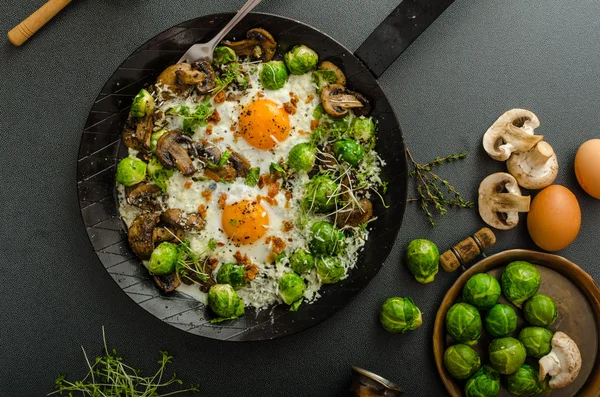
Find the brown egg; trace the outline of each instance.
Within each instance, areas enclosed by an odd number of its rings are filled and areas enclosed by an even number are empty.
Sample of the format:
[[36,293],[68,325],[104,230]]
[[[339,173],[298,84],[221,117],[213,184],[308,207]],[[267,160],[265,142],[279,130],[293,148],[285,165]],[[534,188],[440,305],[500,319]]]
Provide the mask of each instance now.
[[577,153],[575,159],[575,171],[578,181],[581,186],[588,194],[597,199],[600,199],[600,139],[593,139],[582,144]]
[[574,194],[568,189],[560,185],[551,185],[538,193],[532,201],[529,212],[527,216],[527,224],[529,233],[534,242],[543,249],[549,251],[557,251],[566,247],[574,241],[580,229],[581,223],[581,211],[577,200]]

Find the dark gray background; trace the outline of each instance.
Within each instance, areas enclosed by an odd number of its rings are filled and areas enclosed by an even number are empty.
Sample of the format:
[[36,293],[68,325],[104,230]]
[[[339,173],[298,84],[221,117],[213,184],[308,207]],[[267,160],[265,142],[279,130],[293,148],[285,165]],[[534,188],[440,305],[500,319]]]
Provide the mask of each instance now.
[[[329,320],[302,333],[271,342],[238,344],[213,341],[184,333],[161,322],[129,299],[101,266],[90,245],[79,212],[76,191],[76,160],[81,131],[94,97],[122,60],[150,37],[182,21],[205,14],[237,10],[242,0],[199,1],[187,0],[76,0],[22,48],[13,48],[8,42],[0,44],[0,172],[0,206],[3,218],[0,228],[2,274],[0,308],[0,396],[41,396],[52,390],[54,378],[60,372],[77,379],[85,373],[81,345],[94,357],[101,349],[101,326],[105,325],[109,341],[131,364],[153,370],[159,349],[167,349],[176,356],[173,368],[185,381],[201,384],[202,396],[338,396],[347,391],[351,364],[368,368],[402,385],[410,396],[439,396],[446,395],[434,366],[431,343],[433,322],[442,297],[458,275],[441,272],[432,285],[420,286],[410,275],[401,260],[402,251],[411,238],[431,238],[442,250],[483,226],[474,210],[452,211],[432,230],[415,206],[409,206],[397,244],[378,276],[362,294]],[[500,114],[513,107],[525,107],[537,113],[542,124],[538,131],[556,148],[561,168],[558,183],[568,186],[578,196],[583,214],[583,227],[575,243],[561,253],[600,279],[600,202],[586,195],[577,185],[572,164],[578,146],[587,139],[600,137],[600,78],[600,3],[594,0],[533,0],[477,1],[457,0],[385,73],[379,81],[395,107],[409,147],[421,162],[453,152],[468,151],[468,159],[440,170],[470,199],[476,199],[477,184],[488,174],[503,170],[503,165],[488,158],[480,146],[481,135]],[[298,19],[326,32],[354,50],[400,1],[396,0],[359,1],[265,0],[257,9]],[[388,334],[378,325],[377,314],[382,301],[391,295],[412,296],[423,312],[424,324],[419,330],[402,336]],[[3,0],[0,11],[0,32],[5,32],[41,4],[41,0]],[[533,246],[523,223],[514,231],[497,233],[499,242],[490,252]]]

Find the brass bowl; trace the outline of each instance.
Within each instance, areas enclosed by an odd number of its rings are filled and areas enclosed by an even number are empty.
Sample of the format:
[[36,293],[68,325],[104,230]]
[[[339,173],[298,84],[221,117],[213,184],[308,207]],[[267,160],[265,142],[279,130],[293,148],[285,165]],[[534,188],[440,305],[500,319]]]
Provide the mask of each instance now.
[[[557,389],[552,392],[552,397],[569,397],[573,396],[600,397],[600,290],[591,276],[573,262],[559,256],[533,251],[516,249],[505,251],[483,259],[461,275],[446,294],[438,311],[434,325],[433,346],[436,365],[440,376],[449,394],[453,397],[463,397],[464,382],[454,379],[444,367],[443,358],[445,349],[456,342],[446,334],[445,323],[446,313],[453,304],[462,299],[462,289],[470,277],[478,273],[486,272],[499,280],[505,266],[513,261],[522,260],[530,262],[536,266],[540,272],[542,280],[539,292],[552,297],[558,305],[559,315],[556,321],[549,329],[554,332],[559,330],[566,333],[577,343],[582,355],[582,368],[576,381],[563,389]],[[485,330],[479,342],[474,348],[482,356],[482,363],[487,362],[487,347],[491,339],[486,335]],[[516,336],[525,323],[520,314],[517,330],[511,335]],[[512,396],[503,387],[499,396]],[[537,369],[537,361],[528,357],[526,362],[535,364]],[[500,302],[509,303],[502,295]]]

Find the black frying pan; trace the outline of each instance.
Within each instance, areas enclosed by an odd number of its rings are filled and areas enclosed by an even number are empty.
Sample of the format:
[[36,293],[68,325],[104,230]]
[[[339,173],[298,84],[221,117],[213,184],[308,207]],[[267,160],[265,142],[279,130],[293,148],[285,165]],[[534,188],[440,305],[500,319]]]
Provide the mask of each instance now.
[[121,131],[133,98],[141,88],[154,82],[158,73],[177,60],[193,43],[209,41],[234,14],[226,13],[200,17],[173,27],[149,40],[124,61],[101,90],[91,110],[82,135],[78,160],[78,191],[82,215],[92,245],[104,267],[125,293],[142,307],[163,321],[191,333],[220,340],[243,341],[272,339],[297,332],[316,324],[330,316],[360,292],[378,272],[391,250],[400,227],[406,203],[407,167],[402,135],[397,118],[376,79],[411,42],[450,4],[451,0],[415,0],[402,2],[357,51],[356,56],[329,36],[303,23],[274,15],[254,13],[249,15],[230,33],[229,37],[242,37],[251,27],[262,27],[271,33],[279,44],[279,52],[284,53],[296,44],[305,44],[317,51],[322,60],[330,60],[342,67],[350,87],[366,96],[373,106],[371,115],[378,121],[379,131],[376,149],[387,163],[383,170],[383,179],[390,183],[384,200],[391,205],[387,208],[375,201],[376,221],[372,223],[371,233],[357,264],[344,281],[321,288],[322,297],[313,304],[303,304],[298,312],[290,312],[284,304],[259,312],[249,308],[242,318],[213,325],[209,323],[210,315],[204,305],[178,292],[163,296],[156,288],[147,271],[128,247],[125,225],[119,217],[115,186],[115,166],[128,153],[121,141]]

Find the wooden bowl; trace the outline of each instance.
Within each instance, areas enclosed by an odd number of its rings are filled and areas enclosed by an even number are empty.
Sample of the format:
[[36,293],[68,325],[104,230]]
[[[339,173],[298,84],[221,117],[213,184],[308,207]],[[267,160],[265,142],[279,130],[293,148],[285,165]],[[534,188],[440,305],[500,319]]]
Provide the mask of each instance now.
[[[440,376],[449,394],[454,397],[464,396],[464,381],[455,380],[444,367],[443,356],[446,348],[456,342],[447,334],[445,326],[446,313],[453,304],[462,300],[462,289],[470,277],[478,273],[486,272],[499,280],[503,270],[509,263],[518,260],[528,261],[535,265],[540,272],[542,281],[538,293],[543,293],[553,298],[557,304],[559,313],[557,320],[549,329],[554,332],[563,331],[576,342],[582,355],[582,367],[579,375],[574,383],[562,389],[557,389],[552,392],[552,397],[569,397],[573,396],[600,397],[600,290],[591,276],[571,261],[559,256],[526,250],[508,250],[483,259],[460,276],[446,294],[438,311],[434,325],[433,346],[436,365]],[[481,356],[483,364],[488,362],[487,348],[492,338],[486,335],[485,328],[481,338],[474,348]],[[521,328],[525,326],[521,310],[512,306],[516,309],[519,319],[517,329],[511,336],[516,337]],[[503,386],[499,396],[512,396]],[[526,362],[532,364],[537,368],[537,360],[528,357]],[[510,304],[502,295],[500,302]]]

